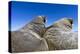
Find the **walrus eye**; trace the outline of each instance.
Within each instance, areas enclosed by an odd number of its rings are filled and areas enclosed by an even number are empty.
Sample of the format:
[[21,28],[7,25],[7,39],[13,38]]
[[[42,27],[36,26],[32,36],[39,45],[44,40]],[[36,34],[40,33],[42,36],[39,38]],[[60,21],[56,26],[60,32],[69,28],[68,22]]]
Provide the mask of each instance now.
[[73,20],[72,19],[68,19],[71,25],[72,23],[73,25]]
[[44,17],[44,19],[44,24],[46,21]]
[[45,16],[42,17],[43,19],[44,24],[46,21],[46,17]]
[[73,21],[70,21],[71,24],[73,24]]

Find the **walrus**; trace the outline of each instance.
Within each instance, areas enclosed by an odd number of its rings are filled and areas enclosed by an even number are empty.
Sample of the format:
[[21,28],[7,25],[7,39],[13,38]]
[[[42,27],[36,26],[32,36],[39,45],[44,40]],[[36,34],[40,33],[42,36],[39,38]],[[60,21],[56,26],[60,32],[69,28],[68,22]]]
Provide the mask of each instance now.
[[20,29],[16,31],[12,32],[11,33],[11,46],[12,50],[11,48],[12,52],[27,52],[40,51],[44,51],[48,50],[48,47],[45,39],[43,38],[42,37],[43,33],[44,35],[45,29],[46,17],[44,16],[38,16],[26,25]]
[[50,26],[46,28],[46,31],[43,37],[46,39],[48,46],[49,50],[60,50],[73,49],[77,49],[78,47],[78,36],[77,32],[73,32],[72,29],[73,20],[70,18],[64,18],[62,19],[61,19],[57,21],[53,24]]

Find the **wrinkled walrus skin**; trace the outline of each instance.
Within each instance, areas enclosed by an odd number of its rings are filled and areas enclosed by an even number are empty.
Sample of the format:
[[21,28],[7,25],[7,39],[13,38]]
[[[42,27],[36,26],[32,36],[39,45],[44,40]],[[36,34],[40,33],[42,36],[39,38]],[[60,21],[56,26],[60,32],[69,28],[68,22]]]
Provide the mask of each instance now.
[[46,40],[47,41],[49,50],[60,50],[73,49],[77,49],[78,47],[78,33],[77,32],[73,32],[72,29],[72,19],[68,19],[64,18],[65,19],[62,19],[56,22],[52,25],[48,27],[44,35],[44,37]]
[[44,51],[48,50],[48,47],[45,39],[43,38],[41,38],[41,37],[45,31],[45,20],[46,20],[44,16],[39,16],[34,19],[29,23],[22,28],[18,30],[11,33],[11,44],[12,52],[26,52],[39,51]]
[[50,26],[46,28],[45,25],[46,21],[46,17],[42,16],[39,16],[34,19],[29,23],[20,29],[16,31],[12,31],[11,34],[11,51],[12,53],[21,52],[27,52],[42,51],[56,50],[60,50],[73,49],[77,49],[78,47],[78,32],[76,32],[72,31],[72,27],[73,21],[72,19],[64,18],[55,22],[55,23]]

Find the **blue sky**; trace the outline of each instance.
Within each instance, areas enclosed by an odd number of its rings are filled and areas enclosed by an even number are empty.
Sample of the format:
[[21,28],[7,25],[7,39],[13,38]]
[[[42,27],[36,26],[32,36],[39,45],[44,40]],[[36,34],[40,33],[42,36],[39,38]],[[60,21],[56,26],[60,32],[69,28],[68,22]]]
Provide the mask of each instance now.
[[47,20],[46,27],[51,25],[52,24],[56,21],[60,19],[65,17],[68,18],[73,18],[74,23],[73,30],[73,31],[77,31],[78,29],[77,30],[78,24],[77,20],[78,22],[78,6],[77,5],[73,5],[59,4],[55,4],[43,3],[39,3],[25,2],[18,2],[20,1],[16,2],[18,1],[14,1],[12,2],[11,3],[11,8],[10,6],[11,10],[11,31],[15,31],[19,29],[29,22],[34,18],[37,16],[42,15],[47,17]]

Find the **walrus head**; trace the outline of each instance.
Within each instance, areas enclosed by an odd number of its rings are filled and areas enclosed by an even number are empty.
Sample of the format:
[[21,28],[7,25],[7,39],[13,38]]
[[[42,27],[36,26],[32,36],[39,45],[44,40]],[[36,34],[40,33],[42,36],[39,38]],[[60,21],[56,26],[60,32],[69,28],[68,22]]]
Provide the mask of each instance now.
[[65,18],[61,19],[57,21],[54,23],[52,23],[54,24],[47,28],[56,27],[57,27],[64,30],[68,31],[72,30],[72,28],[73,20],[70,18]]
[[64,18],[60,20],[55,23],[55,25],[61,28],[61,29],[68,30],[68,31],[72,29],[73,20],[70,18]]
[[[45,23],[46,23],[46,17],[45,16],[38,16],[31,20],[30,22],[20,29],[20,31],[27,31],[28,29],[33,29],[34,28],[34,26],[37,26],[37,28],[43,29],[42,30],[44,30],[45,27]],[[35,28],[36,28],[36,27]]]
[[45,24],[46,22],[46,17],[44,16],[37,16],[33,21],[34,23],[41,24]]

